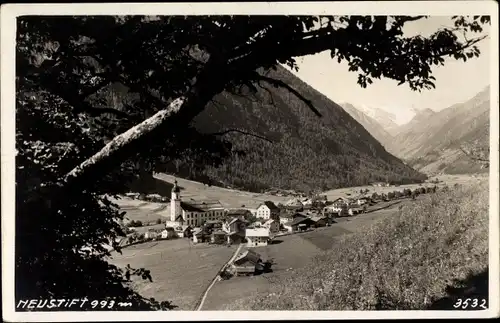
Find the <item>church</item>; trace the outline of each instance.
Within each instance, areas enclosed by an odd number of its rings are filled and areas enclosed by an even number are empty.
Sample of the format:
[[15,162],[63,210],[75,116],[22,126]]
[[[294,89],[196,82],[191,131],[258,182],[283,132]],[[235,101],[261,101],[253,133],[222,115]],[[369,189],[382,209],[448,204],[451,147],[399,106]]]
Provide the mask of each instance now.
[[171,194],[170,211],[170,219],[166,223],[166,227],[177,227],[187,225],[194,227],[198,227],[202,225],[207,221],[218,220],[224,216],[225,210],[219,201],[196,201],[192,199],[183,202],[180,195],[180,189],[176,180],[175,179]]

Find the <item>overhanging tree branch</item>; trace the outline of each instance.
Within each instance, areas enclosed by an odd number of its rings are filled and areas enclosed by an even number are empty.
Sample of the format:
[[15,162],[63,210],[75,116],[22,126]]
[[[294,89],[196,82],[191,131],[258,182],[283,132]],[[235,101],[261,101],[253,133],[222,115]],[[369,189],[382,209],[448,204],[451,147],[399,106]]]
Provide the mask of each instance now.
[[217,63],[219,62],[210,61],[202,72],[198,75],[197,82],[184,96],[181,96],[171,102],[166,108],[114,138],[98,152],[77,166],[63,177],[60,184],[61,186],[69,183],[74,183],[90,175],[94,176],[98,173],[104,173],[114,164],[123,162],[130,156],[135,154],[138,148],[160,138],[165,138],[169,133],[173,133],[177,129],[186,127],[205,107],[210,100],[224,89],[226,79],[222,77],[214,81],[213,73],[217,71],[219,73],[225,69]]
[[150,133],[161,125],[170,117],[179,111],[185,102],[187,98],[181,97],[172,102],[166,109],[160,111],[151,117],[114,138],[98,152],[73,169],[64,177],[63,182],[67,182],[74,178],[81,177],[85,172],[99,164],[99,162],[109,158],[121,151],[127,146],[136,141],[141,137]]

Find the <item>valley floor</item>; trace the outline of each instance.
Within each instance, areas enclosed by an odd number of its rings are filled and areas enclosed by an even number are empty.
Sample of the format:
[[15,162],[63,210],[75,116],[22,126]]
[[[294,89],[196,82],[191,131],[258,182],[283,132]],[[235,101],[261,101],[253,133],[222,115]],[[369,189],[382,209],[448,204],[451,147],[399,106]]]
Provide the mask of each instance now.
[[[138,278],[133,279],[132,286],[144,297],[153,297],[158,301],[170,301],[181,310],[193,310],[205,290],[221,268],[232,256],[236,246],[231,247],[202,244],[194,244],[187,239],[176,239],[149,242],[124,248],[121,255],[115,252],[110,262],[122,268],[128,264],[133,268],[145,268],[151,271],[153,282],[145,281]],[[292,270],[304,267],[314,257],[322,254],[338,241],[341,236],[361,231],[380,219],[393,215],[398,212],[399,205],[410,205],[416,201],[406,199],[385,203],[388,208],[348,218],[340,218],[330,227],[317,228],[312,231],[285,236],[276,238],[276,243],[265,247],[252,248],[262,255],[264,259],[273,258],[276,263],[273,267],[273,272],[261,276],[241,277],[234,277],[229,280],[217,282],[210,291],[203,306],[202,310],[216,310],[236,299],[270,291],[270,282],[277,277],[292,274]],[[377,207],[384,207],[381,202]]]
[[[450,192],[420,195],[417,200],[405,199],[376,204],[377,210],[352,217],[338,219],[332,226],[276,238],[276,243],[263,247],[252,248],[265,259],[274,258],[273,272],[258,276],[236,277],[215,283],[208,294],[201,310],[318,309],[369,309],[375,306],[420,309],[437,297],[443,296],[446,285],[456,278],[463,278],[470,272],[476,272],[487,267],[488,200],[487,185],[484,177],[449,176],[444,183],[450,187]],[[170,301],[181,310],[193,310],[220,269],[232,256],[236,248],[203,244],[193,245],[187,238],[146,243],[125,248],[122,255],[114,253],[111,262],[122,268],[128,264],[135,268],[143,267],[152,271],[153,282],[136,280],[131,284],[142,296],[154,298],[158,301]],[[146,208],[148,213],[168,214],[164,208],[135,201],[126,208]],[[393,305],[372,305],[383,298]],[[354,290],[365,290],[366,292],[352,294]],[[317,295],[314,290],[324,291]]]

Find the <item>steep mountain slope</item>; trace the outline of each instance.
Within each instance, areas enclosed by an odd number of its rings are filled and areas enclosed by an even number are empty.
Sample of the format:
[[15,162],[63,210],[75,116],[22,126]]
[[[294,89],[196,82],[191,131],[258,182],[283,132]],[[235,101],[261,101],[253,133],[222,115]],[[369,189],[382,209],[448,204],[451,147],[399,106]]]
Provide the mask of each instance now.
[[479,146],[483,148],[489,146],[489,111],[490,107],[489,86],[465,103],[457,104],[438,112],[425,111],[417,116],[407,125],[405,130],[397,135],[389,150],[415,167],[427,173],[464,173],[481,171],[481,166],[462,153],[460,148],[465,145]]
[[385,147],[388,147],[391,143],[392,139],[392,135],[381,126],[376,120],[362,112],[361,110],[355,107],[349,103],[343,103],[339,105],[352,117],[359,123],[376,139]]
[[225,185],[257,191],[271,187],[288,188],[306,191],[313,189],[326,189],[367,183],[376,180],[407,182],[424,179],[425,175],[417,172],[386,151],[379,142],[372,137],[368,131],[339,106],[280,66],[276,71],[267,72],[269,77],[282,80],[290,85],[305,97],[323,114],[322,118],[315,116],[305,103],[285,89],[281,88],[267,87],[250,96],[240,96],[224,92],[217,96],[213,102],[194,121],[195,127],[201,131],[209,133],[224,131],[228,129],[237,129],[267,137],[271,142],[239,133],[229,133],[225,136],[233,143],[233,148],[245,151],[247,155],[234,157],[218,168],[210,167],[204,172],[215,180]]

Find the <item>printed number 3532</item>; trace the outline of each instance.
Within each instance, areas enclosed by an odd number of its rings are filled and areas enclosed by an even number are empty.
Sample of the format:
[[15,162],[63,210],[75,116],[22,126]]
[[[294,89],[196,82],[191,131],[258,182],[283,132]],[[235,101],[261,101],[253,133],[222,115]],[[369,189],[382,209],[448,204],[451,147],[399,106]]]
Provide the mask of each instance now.
[[458,298],[453,307],[457,309],[459,308],[463,309],[472,308],[478,308],[487,309],[487,303],[486,299],[469,299],[471,298],[464,299]]

